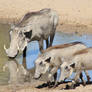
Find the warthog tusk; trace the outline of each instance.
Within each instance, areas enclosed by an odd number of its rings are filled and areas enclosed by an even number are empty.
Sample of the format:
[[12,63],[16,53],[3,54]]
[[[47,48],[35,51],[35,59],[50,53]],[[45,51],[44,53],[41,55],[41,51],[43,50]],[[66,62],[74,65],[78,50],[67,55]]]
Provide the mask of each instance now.
[[7,50],[5,44],[4,47],[5,52]]

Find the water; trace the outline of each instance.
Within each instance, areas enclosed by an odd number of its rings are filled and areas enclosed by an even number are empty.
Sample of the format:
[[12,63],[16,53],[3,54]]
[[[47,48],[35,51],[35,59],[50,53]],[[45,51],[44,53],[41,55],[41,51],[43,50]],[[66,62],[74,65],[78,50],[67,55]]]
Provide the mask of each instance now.
[[[9,44],[9,33],[8,33],[10,26],[8,25],[2,25],[1,23],[0,28],[0,84],[6,84],[8,80],[9,75],[7,71],[5,72],[2,71],[2,66],[6,63],[8,59],[5,53],[3,48],[4,44],[6,44],[8,48]],[[86,35],[86,34],[81,36],[73,34],[68,34],[60,32],[57,32],[54,39],[53,45],[55,45],[67,43],[78,41],[80,41],[84,43],[87,47],[91,47],[92,45],[92,35]],[[40,54],[39,49],[39,47],[37,41],[35,41],[28,44],[27,55],[27,59],[26,57],[27,63],[27,68],[29,69],[33,67],[34,67],[34,62],[38,56],[39,52]],[[21,56],[18,58],[16,59],[20,62],[18,63],[22,63],[22,56]],[[89,71],[90,76],[92,76],[92,71]],[[44,43],[44,49],[45,47],[45,41]],[[85,74],[84,77],[86,80]]]
[[4,44],[8,46],[9,44],[9,38],[8,31],[10,27],[9,25],[4,25],[0,24],[0,84],[3,84],[7,83],[8,79],[8,74],[9,76],[8,72],[3,72],[2,69],[3,65],[5,64],[8,59],[3,48]]
[[[92,40],[90,39],[92,39],[91,35],[86,35],[80,36],[73,34],[69,34],[58,32],[57,32],[54,39],[53,45],[55,45],[67,43],[78,41],[83,42],[87,47],[91,47],[92,45]],[[34,67],[34,62],[40,52],[39,51],[39,47],[37,42],[35,41],[33,42],[32,42],[28,45],[27,56],[27,67],[30,68]],[[45,47],[45,41],[44,43],[44,49]]]

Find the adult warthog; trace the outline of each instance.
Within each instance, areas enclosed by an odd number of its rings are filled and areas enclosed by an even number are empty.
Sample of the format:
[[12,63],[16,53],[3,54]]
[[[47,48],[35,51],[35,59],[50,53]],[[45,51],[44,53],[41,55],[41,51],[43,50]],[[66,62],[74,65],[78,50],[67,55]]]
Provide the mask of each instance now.
[[[27,47],[26,49],[28,43],[31,41],[36,41],[34,40],[38,41],[40,50],[42,53],[43,47],[43,40],[46,40],[46,48],[49,48],[47,47],[52,46],[53,41],[55,33],[56,28],[58,23],[58,17],[57,13],[53,10],[49,9],[42,9],[42,10],[35,12],[30,12],[26,14],[25,15],[20,22],[15,25],[16,26],[11,27],[10,34],[10,40],[11,38],[10,46],[7,50],[5,46],[4,47],[4,48],[8,57],[12,58],[16,57],[19,51],[23,51],[23,57],[26,57],[26,51]],[[49,39],[50,37],[50,41]],[[23,63],[25,63],[24,61]],[[25,64],[24,65],[25,67]]]

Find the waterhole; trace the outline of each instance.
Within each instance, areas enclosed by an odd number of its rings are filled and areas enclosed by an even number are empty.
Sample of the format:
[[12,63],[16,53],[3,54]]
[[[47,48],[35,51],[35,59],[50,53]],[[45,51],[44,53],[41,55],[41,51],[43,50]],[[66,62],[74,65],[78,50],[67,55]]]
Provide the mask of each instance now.
[[[10,25],[4,24],[0,24],[0,85],[7,84],[9,78],[9,74],[8,71],[4,72],[3,72],[2,68],[4,64],[8,61],[8,57],[7,57],[3,47],[4,47],[4,43],[8,48],[9,46],[9,42],[10,44],[9,39],[9,35]],[[87,35],[85,34],[80,36],[80,35],[73,34],[69,34],[60,32],[56,32],[53,44],[54,45],[62,44],[67,43],[78,41],[83,42],[87,47],[91,47],[92,45],[92,35]],[[40,53],[39,50],[38,42],[36,41],[32,41],[34,42],[29,43],[27,49],[28,47],[27,52],[27,58],[26,56],[27,64],[27,68],[29,69],[34,67],[34,63],[36,59],[37,58],[39,53]],[[20,63],[22,62],[22,55],[18,56],[20,57],[17,57],[17,61]],[[90,70],[89,72],[90,76],[92,76],[92,72]],[[45,48],[45,42],[44,44],[44,50]],[[85,75],[84,78],[86,79]]]

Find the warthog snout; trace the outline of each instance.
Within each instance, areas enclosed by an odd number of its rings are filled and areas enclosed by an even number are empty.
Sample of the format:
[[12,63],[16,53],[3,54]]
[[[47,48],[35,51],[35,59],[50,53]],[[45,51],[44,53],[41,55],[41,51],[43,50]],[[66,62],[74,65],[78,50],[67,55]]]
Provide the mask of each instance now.
[[7,55],[10,59],[13,59],[18,55],[19,51],[17,50],[13,51],[13,50],[9,48],[8,50],[4,44],[4,49]]

